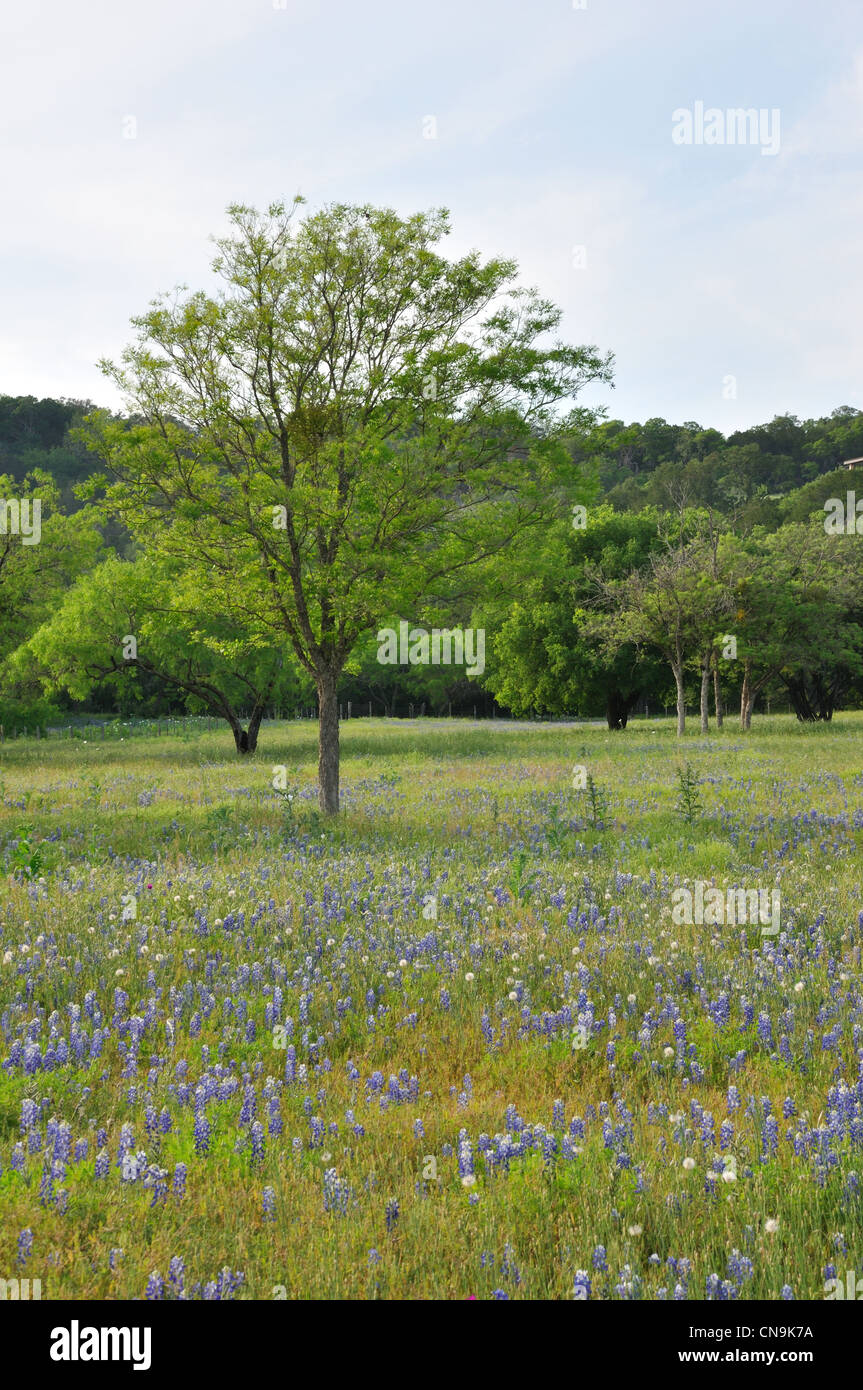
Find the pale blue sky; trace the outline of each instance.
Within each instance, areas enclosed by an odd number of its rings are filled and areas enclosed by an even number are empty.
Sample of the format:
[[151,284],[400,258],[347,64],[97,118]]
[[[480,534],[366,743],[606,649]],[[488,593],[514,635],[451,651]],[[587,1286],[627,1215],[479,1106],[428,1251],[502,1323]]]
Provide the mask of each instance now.
[[[452,210],[452,255],[473,247],[518,258],[522,277],[563,306],[565,337],[616,353],[616,388],[590,394],[617,418],[693,420],[728,431],[788,411],[805,418],[863,402],[861,254],[863,219],[863,6],[859,0],[728,0],[712,6],[686,0],[590,0],[579,10],[568,0],[363,1],[247,0],[3,0],[0,88],[3,169],[0,232],[0,393],[83,396],[111,405],[119,402],[94,365],[100,356],[116,356],[129,336],[128,322],[160,289],[208,283],[209,233],[221,230],[228,201],[268,202],[302,192],[312,206],[332,200],[384,203],[404,213],[441,204]],[[708,108],[779,109],[781,145],[773,158],[755,145],[676,145],[671,113],[700,101]],[[424,117],[436,118],[436,139],[423,138]],[[572,265],[576,246],[585,247],[583,269]]]

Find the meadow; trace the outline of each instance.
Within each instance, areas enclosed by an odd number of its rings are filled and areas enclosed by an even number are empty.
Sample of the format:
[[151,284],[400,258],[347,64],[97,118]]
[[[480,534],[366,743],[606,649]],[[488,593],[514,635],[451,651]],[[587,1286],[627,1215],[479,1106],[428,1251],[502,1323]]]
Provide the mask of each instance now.
[[[0,748],[0,1279],[40,1279],[42,1299],[824,1299],[826,1280],[863,1270],[863,901],[863,714],[840,714],[830,726],[803,727],[785,715],[678,741],[670,719],[635,720],[623,734],[593,724],[353,720],[342,725],[342,809],[336,821],[317,812],[315,724],[266,724],[255,757],[238,759],[226,730],[162,737],[19,739]],[[758,925],[676,923],[673,890],[697,881],[781,891],[781,932],[765,937]],[[680,772],[688,764],[697,781],[687,814],[680,802]],[[588,769],[594,793],[573,788],[573,766]]]

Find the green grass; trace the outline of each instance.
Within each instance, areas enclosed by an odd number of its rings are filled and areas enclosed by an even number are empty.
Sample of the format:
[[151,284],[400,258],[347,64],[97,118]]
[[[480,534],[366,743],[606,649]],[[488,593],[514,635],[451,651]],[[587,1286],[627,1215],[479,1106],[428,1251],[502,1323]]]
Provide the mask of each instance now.
[[[43,1298],[143,1297],[150,1275],[183,1258],[187,1292],[227,1268],[244,1273],[238,1297],[361,1298],[571,1297],[576,1270],[589,1271],[595,1298],[703,1296],[709,1275],[725,1278],[735,1250],[751,1262],[739,1298],[823,1298],[825,1265],[862,1269],[863,1120],[856,1088],[863,1040],[860,953],[863,715],[808,729],[783,715],[677,742],[671,720],[642,720],[613,735],[598,726],[359,720],[342,725],[343,814],[333,823],[316,811],[316,730],[307,722],[266,727],[256,756],[237,759],[227,732],[117,740],[17,740],[0,748],[0,1099],[0,1277],[42,1277]],[[697,879],[782,890],[782,938],[764,941],[757,926],[673,924],[674,885]],[[535,1130],[525,1152],[489,1172],[478,1141],[505,1133],[507,1105]],[[210,1151],[195,1151],[193,1093],[207,1072],[223,1093],[206,1101]],[[416,1077],[416,1098],[382,1106],[366,1085],[373,1075]],[[45,1187],[45,1155],[50,1120],[67,1125],[73,1151]],[[123,1124],[146,1157],[147,1180],[124,1180],[117,1160]],[[608,815],[594,826],[585,793],[571,789],[573,765],[584,764],[606,801]],[[289,1018],[301,1078],[288,1083],[272,1026]],[[690,824],[676,810],[685,762],[696,771],[701,808]],[[47,1070],[22,1064],[28,1037],[45,1053],[52,1033],[70,1050]],[[708,1181],[725,1119],[738,1181]],[[107,1030],[99,1057],[74,1056],[72,1028]],[[39,1148],[19,1131],[24,1100],[39,1105]],[[829,1132],[832,1087],[852,1087],[845,1120]],[[476,1184],[462,1185],[458,1161],[460,1130],[469,1138]],[[325,1170],[346,1192],[345,1211],[325,1209]],[[23,868],[22,827],[43,858],[35,879]],[[263,1126],[263,1156],[256,1156],[243,1094]],[[110,1174],[96,1176],[97,1132],[104,1127]],[[295,798],[288,808],[271,783],[281,764]],[[147,1132],[147,1108],[170,1115],[169,1133]],[[34,1236],[27,1265],[16,1265],[19,1231]],[[583,1050],[570,1046],[580,1012],[591,1035]],[[188,1165],[185,1197],[171,1191],[178,1162]],[[721,993],[728,994],[728,1023],[710,1015]],[[592,1268],[595,1247],[605,1246],[609,1274]],[[764,1100],[777,1121],[775,1142],[764,1130]],[[728,1084],[737,1086],[741,1106],[728,1114]],[[538,1125],[554,1136],[554,1153],[544,1152]],[[132,893],[138,916],[122,920]]]

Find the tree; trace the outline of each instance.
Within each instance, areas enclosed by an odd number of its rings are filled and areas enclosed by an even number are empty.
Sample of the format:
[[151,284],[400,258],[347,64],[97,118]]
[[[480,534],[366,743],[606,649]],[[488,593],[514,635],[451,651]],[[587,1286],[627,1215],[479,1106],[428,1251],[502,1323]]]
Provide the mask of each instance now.
[[[185,695],[189,709],[207,711],[228,721],[238,754],[255,751],[261,719],[270,704],[297,690],[296,670],[272,644],[271,634],[251,616],[229,611],[218,593],[195,588],[193,577],[168,564],[163,557],[143,557],[129,563],[111,557],[77,582],[46,621],[12,659],[14,668],[38,678],[47,692],[64,691],[76,699],[85,699],[101,681],[123,690],[143,672]],[[240,715],[243,708],[251,710],[246,728]]]
[[646,690],[656,690],[658,672],[654,661],[638,658],[634,644],[626,643],[609,654],[594,628],[588,608],[594,598],[597,573],[608,579],[621,578],[644,562],[651,551],[661,545],[655,512],[615,513],[608,505],[588,508],[584,529],[567,528],[554,534],[544,556],[533,558],[533,577],[523,579],[521,597],[508,608],[493,641],[495,662],[485,682],[500,703],[520,714],[530,709],[555,714],[593,713],[603,709],[610,730],[625,729],[631,710]]
[[65,516],[59,509],[58,489],[46,473],[36,470],[17,482],[7,475],[0,475],[0,663],[4,662],[53,609],[64,589],[96,561],[101,545],[92,514],[82,512],[73,517]]
[[678,544],[666,543],[666,549],[649,555],[645,564],[620,580],[600,583],[601,599],[608,613],[602,625],[608,649],[615,651],[630,642],[640,651],[649,647],[658,650],[671,667],[677,695],[677,735],[685,733],[685,670],[693,662],[700,664],[702,676],[702,729],[705,724],[707,677],[720,622],[731,605],[721,578],[714,572],[712,547],[702,535],[686,536],[702,519],[680,509]]
[[[859,536],[825,534],[822,517],[815,516],[807,523],[792,523],[767,536],[754,532],[748,539],[735,589],[738,654],[745,668],[741,696],[741,728],[748,731],[756,698],[772,679],[784,679],[793,697],[795,676],[832,666],[835,675],[844,668],[851,674],[859,670],[860,629],[852,619],[861,604]],[[833,705],[841,692],[838,685],[833,690]],[[832,707],[828,689],[824,708]]]
[[135,323],[139,334],[118,365],[103,363],[137,415],[131,423],[92,416],[88,439],[105,464],[106,504],[140,540],[194,570],[199,584],[216,575],[234,584],[236,601],[287,642],[316,685],[319,709],[319,796],[322,810],[334,814],[339,806],[338,681],[354,644],[388,612],[408,613],[455,574],[504,549],[515,535],[545,520],[549,490],[571,463],[555,408],[589,381],[609,379],[611,362],[590,349],[550,341],[561,312],[533,291],[514,286],[515,263],[472,254],[450,263],[434,249],[449,228],[446,211],[402,217],[387,209],[333,205],[294,225],[293,211],[275,203],[264,216],[242,205],[229,208],[232,233],[219,241],[214,269],[226,286],[215,298],[202,292],[161,298]]

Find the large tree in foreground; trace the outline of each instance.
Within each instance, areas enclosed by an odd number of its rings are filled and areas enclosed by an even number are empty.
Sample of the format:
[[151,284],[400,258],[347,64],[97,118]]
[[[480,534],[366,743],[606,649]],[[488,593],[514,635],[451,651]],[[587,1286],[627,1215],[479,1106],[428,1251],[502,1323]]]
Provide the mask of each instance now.
[[293,210],[274,204],[264,216],[240,205],[229,209],[232,232],[218,244],[214,269],[225,284],[221,292],[162,297],[135,324],[139,335],[118,366],[102,364],[125,394],[133,420],[90,419],[89,440],[104,461],[107,504],[147,550],[160,549],[214,584],[225,585],[294,653],[316,684],[319,706],[319,780],[321,809],[332,814],[339,806],[338,680],[355,642],[393,612],[409,618],[452,586],[453,575],[486,561],[546,517],[549,498],[570,465],[554,409],[588,381],[609,376],[609,362],[594,351],[551,341],[561,312],[534,292],[514,286],[515,263],[470,255],[448,262],[435,248],[449,228],[445,211],[400,218],[393,210],[335,205],[297,222]]

